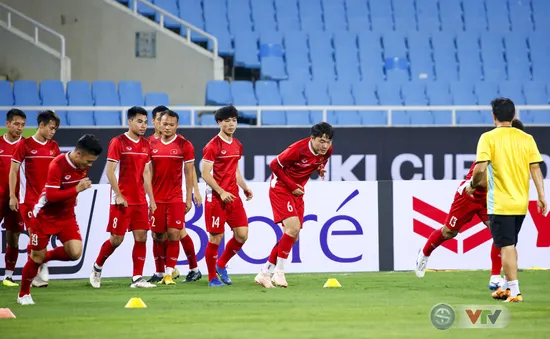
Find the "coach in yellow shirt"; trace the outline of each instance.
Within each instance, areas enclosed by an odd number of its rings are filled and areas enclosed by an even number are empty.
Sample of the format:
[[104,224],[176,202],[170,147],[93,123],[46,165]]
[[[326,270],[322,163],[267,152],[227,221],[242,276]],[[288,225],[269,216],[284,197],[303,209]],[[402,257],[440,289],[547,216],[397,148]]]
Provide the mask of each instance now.
[[495,246],[501,249],[502,260],[505,273],[505,281],[510,289],[505,286],[492,294],[495,299],[503,299],[507,302],[516,302],[523,301],[519,288],[517,269],[518,268],[516,247],[519,232],[528,209],[529,197],[529,177],[532,176],[538,193],[538,208],[540,213],[546,213],[547,204],[545,200],[543,178],[540,168],[540,164],[543,160],[532,136],[518,129],[511,127],[515,114],[515,105],[509,98],[498,98],[491,102],[493,115],[496,128],[481,135],[477,148],[476,165],[468,192],[472,191],[486,180],[487,190],[487,205],[490,227]]

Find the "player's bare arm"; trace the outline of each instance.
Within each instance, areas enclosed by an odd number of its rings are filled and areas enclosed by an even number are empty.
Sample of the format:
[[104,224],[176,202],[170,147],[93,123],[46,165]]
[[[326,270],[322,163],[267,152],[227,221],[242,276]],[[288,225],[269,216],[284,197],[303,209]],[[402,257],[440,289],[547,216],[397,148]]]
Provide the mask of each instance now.
[[535,164],[530,164],[530,168],[531,176],[536,188],[538,195],[537,204],[538,212],[545,215],[547,212],[547,204],[545,199],[544,184],[544,179],[540,167],[539,163],[533,163]]
[[92,183],[90,179],[88,178],[83,178],[78,184],[76,187],[76,192],[79,193],[88,189],[92,186]]
[[237,167],[236,175],[237,181],[238,186],[242,188],[245,194],[247,199],[246,200],[248,201],[252,199],[253,198],[253,194],[252,190],[248,187],[246,182],[243,177],[239,168]]
[[193,165],[193,180],[194,186],[193,191],[195,205],[196,204],[199,208],[202,204],[202,196],[201,196],[198,184],[197,173],[196,174],[196,169]]
[[128,208],[128,204],[125,198],[122,194],[118,185],[118,181],[116,177],[115,172],[118,162],[108,160],[107,164],[106,175],[113,191],[115,192],[116,198],[116,202],[115,200],[116,205],[121,205]]
[[19,172],[20,167],[20,163],[13,161],[11,163],[9,175],[9,195],[10,197],[9,202],[9,206],[12,211],[18,211],[19,208],[18,203],[18,199],[15,192],[16,192],[17,180],[17,175]]
[[153,195],[152,184],[152,177],[151,168],[150,164],[145,166],[143,174],[144,184],[144,189],[146,193],[149,198],[149,204],[150,212],[153,213],[156,209],[156,203]]
[[211,173],[213,166],[213,162],[203,161],[202,168],[201,167],[202,177],[208,186],[210,186],[215,192],[219,194],[220,198],[226,203],[233,202],[236,197],[230,193],[225,191],[219,186],[214,178]]
[[318,171],[317,169],[319,175],[322,180],[326,179],[325,178],[326,172],[327,172],[325,168],[324,164],[322,164],[318,167]]
[[189,212],[192,206],[192,196],[193,188],[195,181],[194,173],[195,173],[194,165],[194,161],[191,161],[184,164],[184,172],[186,188],[186,199],[185,201],[186,205],[186,209],[185,213]]
[[270,164],[270,168],[275,175],[282,181],[291,189],[294,188],[291,193],[296,196],[300,196],[304,194],[304,188],[300,185],[295,183],[286,173],[283,169],[283,167],[280,163],[278,158],[275,158]]
[[481,186],[482,182],[482,181],[486,180],[486,171],[488,164],[488,162],[484,161],[486,162],[477,162],[473,172],[472,180],[469,186],[466,187],[466,190],[467,194],[471,195],[476,188]]

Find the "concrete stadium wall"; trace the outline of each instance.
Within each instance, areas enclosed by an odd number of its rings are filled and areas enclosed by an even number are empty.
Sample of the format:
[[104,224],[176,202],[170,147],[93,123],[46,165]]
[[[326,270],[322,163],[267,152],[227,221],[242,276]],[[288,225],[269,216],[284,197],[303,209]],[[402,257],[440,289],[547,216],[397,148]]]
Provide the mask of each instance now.
[[[6,4],[18,10],[64,35],[67,42],[67,55],[71,58],[72,68],[72,80],[110,80],[114,81],[127,80],[137,80],[142,81],[144,92],[160,91],[168,93],[172,104],[204,104],[206,82],[220,74],[215,72],[215,61],[207,56],[198,46],[184,44],[178,36],[158,29],[154,23],[147,19],[139,19],[128,9],[118,4],[110,5],[108,0],[1,0]],[[156,32],[156,58],[136,58],[136,32]],[[27,78],[42,78],[39,73],[31,68],[25,72]],[[13,50],[15,55],[23,55],[26,51]],[[221,64],[223,69],[223,59],[217,58]]]

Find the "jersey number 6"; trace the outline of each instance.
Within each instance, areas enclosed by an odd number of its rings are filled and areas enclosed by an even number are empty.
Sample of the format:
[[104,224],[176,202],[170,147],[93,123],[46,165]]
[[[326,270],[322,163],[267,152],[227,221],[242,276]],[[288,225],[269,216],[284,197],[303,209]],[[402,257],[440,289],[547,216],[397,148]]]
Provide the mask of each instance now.
[[289,212],[293,212],[293,206],[292,206],[290,201],[288,201],[287,204],[287,208]]

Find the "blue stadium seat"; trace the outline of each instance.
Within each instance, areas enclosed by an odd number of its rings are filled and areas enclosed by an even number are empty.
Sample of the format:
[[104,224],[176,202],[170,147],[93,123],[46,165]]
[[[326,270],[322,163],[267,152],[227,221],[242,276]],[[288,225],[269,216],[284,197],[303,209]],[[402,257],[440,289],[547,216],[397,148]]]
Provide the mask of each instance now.
[[[484,1],[472,0],[462,0],[463,2],[464,16],[465,30],[472,31],[472,32],[483,31],[487,29],[486,11]],[[506,15],[506,19],[508,13],[506,12],[502,14],[502,11],[497,13],[490,13],[490,16],[498,15],[502,15]],[[501,6],[500,7],[506,10],[506,5],[501,2]]]
[[323,17],[325,26],[325,30],[331,32],[342,30],[347,30],[346,10],[343,0],[322,0],[323,12]]
[[[59,80],[44,80],[40,82],[39,92],[43,106],[67,106],[67,100],[63,83]],[[59,117],[61,126],[65,126],[68,124],[67,117],[67,111],[60,111],[56,110],[55,112]]]
[[529,38],[530,53],[532,64],[532,70],[533,80],[538,81],[547,81],[550,77],[550,63],[548,63],[548,56],[550,53],[550,42],[548,38],[548,34],[542,31],[538,31],[531,34]]
[[218,126],[218,124],[215,119],[214,114],[210,113],[204,113],[206,114],[202,114],[199,118],[198,125],[207,126]]
[[[177,17],[179,17],[179,9],[176,0],[154,0],[154,4],[164,10]],[[180,29],[181,24],[174,20],[170,18],[165,16],[164,19],[164,27],[171,29]],[[156,12],[155,16],[155,20],[158,24],[160,21],[160,12]]]
[[[94,81],[92,84],[92,95],[95,102],[95,106],[120,106],[120,99],[116,89],[115,83],[111,81]],[[121,125],[121,111],[95,111],[94,114],[96,125],[103,126],[117,126]]]
[[[67,97],[69,106],[94,106],[94,102],[91,91],[90,83],[86,81],[69,81],[67,84]],[[90,126],[95,125],[94,116],[94,111],[68,111],[67,113],[68,121],[71,126]]]
[[252,14],[254,26],[254,31],[262,33],[260,32],[275,30],[277,29],[277,24],[275,18],[275,10],[274,6],[273,1],[256,0],[251,0]]
[[301,28],[297,0],[275,0],[276,16],[277,16],[278,30],[282,32],[293,31],[299,31]]
[[[260,106],[281,106],[282,102],[278,87],[277,82],[273,81],[255,81],[255,89],[256,97]],[[261,120],[262,125],[287,125],[285,111],[262,111],[262,115]]]
[[[352,93],[354,97],[355,104],[358,106],[378,106],[379,104],[378,99],[376,95],[376,88],[374,84],[369,82],[357,82],[352,85]],[[387,125],[387,115],[385,111],[359,111],[358,113],[361,118],[363,125]]]
[[240,33],[246,32],[250,32],[253,30],[252,17],[251,9],[249,1],[245,0],[227,0],[227,15],[229,26],[230,31],[234,37],[235,36]]
[[458,66],[456,57],[454,39],[452,34],[441,32],[432,33],[432,37],[431,39],[434,52],[435,70],[437,81],[453,81],[458,80]]
[[[379,99],[380,105],[389,106],[399,106],[404,105],[400,93],[400,85],[396,83],[384,82],[377,85],[377,94]],[[407,125],[411,122],[406,111],[397,111],[393,110],[392,113],[392,117],[391,119],[392,125]]]
[[[14,104],[14,100],[12,84],[8,81],[2,80],[0,82],[0,106],[13,106]],[[0,111],[0,114],[4,114],[8,112],[6,111]]]
[[439,14],[438,5],[438,0],[416,0],[416,10],[418,21],[418,30],[421,32],[435,32],[440,30]]
[[[429,106],[449,106],[453,105],[453,101],[452,96],[449,89],[449,85],[445,82],[426,82],[426,93],[428,100]],[[437,125],[448,125],[452,123],[452,111],[431,111],[434,118],[434,123]]]
[[212,80],[208,81],[206,89],[206,105],[224,106],[230,104],[232,101],[229,82],[220,80]]
[[405,58],[407,55],[407,49],[405,43],[405,39],[404,35],[398,32],[389,31],[382,34],[382,40],[384,48],[384,54],[385,58],[395,58],[393,57]]
[[[232,81],[230,86],[232,101],[235,106],[255,106],[258,104],[255,96],[252,82],[248,81]],[[256,118],[258,112],[254,111],[239,111],[239,112],[243,117],[248,118]]]
[[[487,17],[488,29],[493,32],[500,32],[508,34],[510,30],[510,25],[508,9],[507,5],[500,0],[485,0],[485,4],[487,12]],[[514,3],[514,0],[509,1]]]
[[[191,124],[191,112],[190,110],[179,109],[174,111],[179,115],[179,125],[182,126],[190,126]],[[195,125],[199,125],[198,112],[195,111],[194,116],[195,114]],[[186,105],[176,105],[179,106],[188,106]]]
[[[179,17],[183,20],[202,30],[205,30],[205,24],[204,20],[201,0],[178,0],[179,13]],[[191,40],[195,42],[205,42],[209,39],[195,32],[191,32]],[[183,36],[187,36],[186,28],[182,26],[179,33]]]
[[[312,106],[330,106],[330,98],[328,92],[327,87],[324,83],[316,82],[310,82],[305,84],[305,94],[307,105]],[[310,119],[313,124],[317,123],[322,121],[322,111],[310,111]]]
[[[304,96],[304,89],[302,84],[297,82],[287,81],[279,81],[279,87],[283,105],[290,106],[306,106],[306,100]],[[289,125],[309,125],[311,124],[309,111],[286,111],[287,123]]]
[[523,82],[531,80],[531,69],[528,54],[527,40],[525,35],[522,33],[512,33],[506,35],[504,40],[506,48],[505,47],[508,75],[508,80],[513,81]]
[[137,81],[120,81],[118,84],[118,89],[120,100],[120,104],[123,106],[144,106],[144,101],[143,92],[141,82]]
[[[498,95],[501,97],[505,97],[510,99],[517,105],[525,105],[526,101],[523,92],[523,88],[522,84],[514,81],[507,82],[500,82],[498,85]],[[496,93],[495,96],[496,98]]]
[[376,32],[382,32],[393,31],[394,27],[393,18],[393,13],[392,8],[391,1],[381,0],[369,0],[370,16],[372,23],[372,30]]
[[242,67],[250,69],[259,69],[261,65],[259,60],[258,53],[257,35],[250,31],[241,31],[235,35],[234,44],[235,42],[234,67]]
[[366,1],[362,0],[345,0],[346,7],[347,11],[346,11],[348,27],[348,31],[356,33],[370,30],[370,26],[371,27],[368,15],[364,15],[369,12]]
[[[31,80],[19,80],[14,82],[13,86],[14,100],[14,104],[16,107],[23,106],[41,106],[41,101],[39,97],[38,86],[36,82]],[[27,117],[26,126],[37,126],[36,120],[38,113],[37,111],[29,111],[24,109],[26,108],[20,108],[26,113]]]
[[531,4],[531,0],[509,0],[508,2],[510,13],[514,13],[510,16],[512,31],[515,32],[530,32],[534,29],[532,17]]
[[[152,17],[155,15],[155,10],[141,2],[137,1],[137,9],[138,13],[145,16]],[[131,2],[128,3],[131,4]]]
[[[346,82],[338,82],[329,84],[329,93],[331,100],[331,105],[336,106],[354,106],[355,104],[351,91],[351,86]],[[327,122],[339,125],[361,125],[362,121],[361,117],[356,111],[341,110],[337,111],[327,111]]]
[[282,32],[272,30],[274,31],[265,31],[260,34],[260,42],[259,40],[260,45],[266,44],[283,45],[283,36]]
[[505,81],[507,77],[506,70],[506,66],[504,58],[504,52],[503,39],[501,33],[489,32],[484,32],[481,36],[481,55],[483,63],[484,79],[486,81],[494,82],[501,81]]
[[284,80],[288,79],[288,75],[286,74],[284,60],[282,57],[274,56],[268,56],[266,57],[262,57],[260,62],[261,66],[260,78],[263,80]]
[[322,31],[320,32],[311,32],[309,35],[309,41],[311,65],[312,76],[314,81],[333,82],[336,78],[333,56],[333,50],[331,42],[331,36]]
[[320,31],[324,31],[324,26],[322,16],[322,8],[320,0],[299,0],[299,11],[301,23],[301,27],[303,31],[311,32]]
[[307,41],[307,36],[305,32],[292,32],[290,31],[285,33],[285,54],[287,70],[287,73],[290,79],[301,81],[308,81],[311,79],[309,63],[309,51]]
[[[477,99],[478,105],[490,105],[491,101],[498,97],[499,97],[499,93],[498,84],[491,82],[479,82],[475,84],[475,92]],[[488,124],[492,124],[493,120],[490,109],[489,111],[480,111],[481,118],[483,123]]]
[[462,10],[460,0],[447,0],[443,1],[439,1],[439,5],[441,24],[441,28],[442,32],[450,32],[448,33],[463,31],[464,29],[464,24],[462,18]]
[[410,32],[408,35],[407,40],[409,48],[409,56],[411,79],[416,81],[417,79],[424,80],[428,79],[431,80],[435,79],[429,37],[426,33]]
[[357,36],[353,33],[342,31],[334,32],[333,38],[334,52],[337,77],[339,81],[344,81],[351,82],[360,80],[361,76],[358,67],[359,63],[357,45]]
[[547,32],[550,28],[550,22],[548,19],[548,13],[550,13],[550,2],[543,0],[532,0],[532,9],[533,9],[532,13],[536,30],[539,31],[545,31]]
[[[528,105],[548,105],[550,101],[550,96],[547,91],[547,87],[544,83],[538,82],[527,82],[523,84],[523,91]],[[550,123],[550,111],[534,110],[527,111],[520,111],[520,119],[526,123]]]
[[[450,91],[453,97],[453,105],[459,105],[463,106],[472,105],[477,105],[477,99],[474,93],[473,87],[470,83],[462,82],[450,82]],[[482,124],[483,120],[479,111],[456,111],[456,124]]]
[[372,32],[363,32],[358,34],[358,42],[360,63],[362,78],[363,81],[377,81],[384,80],[385,76],[384,75],[381,40],[380,35]]
[[395,31],[405,32],[416,31],[417,27],[416,19],[414,14],[415,10],[415,4],[414,0],[403,0],[397,1],[393,0],[393,14],[395,21]]
[[[418,82],[409,82],[401,85],[401,95],[406,106],[426,106],[428,102],[425,91],[425,84]],[[394,114],[393,120],[396,124],[427,125],[431,125],[435,123],[433,115],[430,111],[405,111],[401,112],[397,111]]]
[[481,60],[479,50],[479,37],[477,33],[466,32],[462,32],[457,34],[456,40],[458,60],[459,62],[459,77],[461,81],[466,81],[473,82],[482,80],[482,74]]

